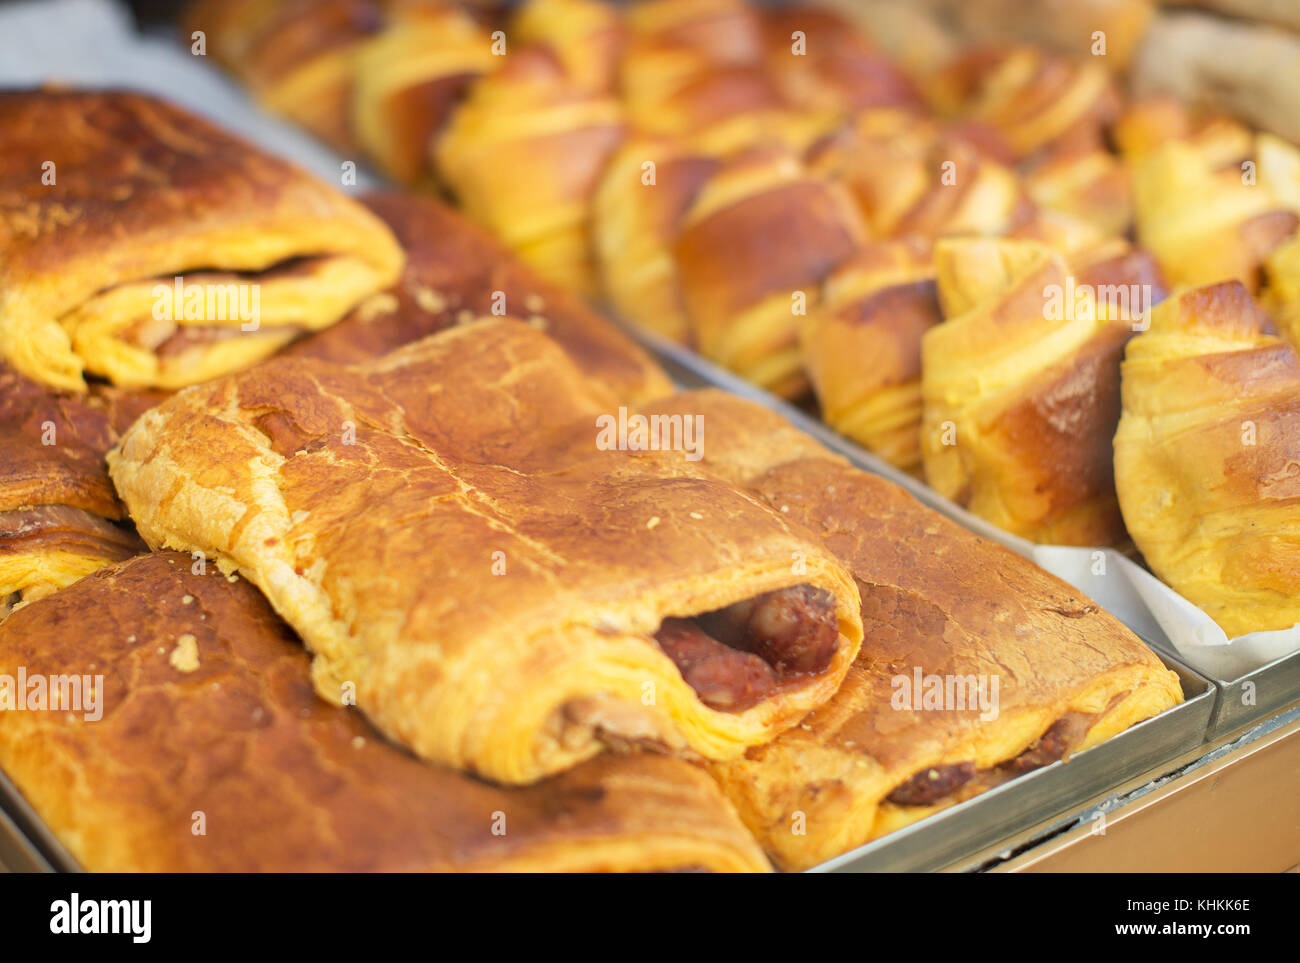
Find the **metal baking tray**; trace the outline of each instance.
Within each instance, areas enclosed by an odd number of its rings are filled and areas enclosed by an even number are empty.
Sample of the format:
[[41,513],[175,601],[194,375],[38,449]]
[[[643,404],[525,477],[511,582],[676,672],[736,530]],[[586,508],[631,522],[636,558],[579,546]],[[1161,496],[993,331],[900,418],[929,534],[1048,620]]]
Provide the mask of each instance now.
[[[718,387],[767,407],[860,468],[896,482],[922,503],[981,535],[1032,559],[1031,545],[1027,541],[996,528],[833,429],[809,412],[752,384],[681,345],[628,324],[620,324],[627,333],[653,354],[682,388]],[[1210,739],[1257,721],[1300,698],[1300,649],[1232,680],[1216,678],[1196,670],[1199,677],[1212,680],[1221,696],[1209,725]],[[1160,654],[1183,662],[1180,653],[1152,617],[1138,623],[1116,615]]]
[[812,868],[809,872],[926,872],[944,868],[1077,807],[1133,778],[1202,746],[1218,696],[1218,686],[1172,656],[1156,652],[1165,664],[1179,675],[1186,701],[1064,761],[1036,770]]
[[31,873],[60,871],[79,872],[80,868],[49,829],[43,823],[27,801],[4,773],[0,770],[0,871]]

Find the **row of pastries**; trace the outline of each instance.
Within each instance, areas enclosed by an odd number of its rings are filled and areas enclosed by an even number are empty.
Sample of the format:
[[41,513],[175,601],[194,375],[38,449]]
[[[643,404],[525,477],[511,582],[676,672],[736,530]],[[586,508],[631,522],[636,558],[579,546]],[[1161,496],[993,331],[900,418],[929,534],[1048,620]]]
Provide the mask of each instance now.
[[[1154,573],[1214,618],[1230,636],[1296,624],[1298,424],[1292,411],[1300,390],[1293,355],[1300,328],[1300,151],[1282,138],[1163,96],[1131,97],[1127,77],[1151,16],[1144,4],[1088,5],[1051,24],[1002,4],[949,5],[972,32],[995,23],[1000,36],[1047,32],[1081,56],[1005,44],[926,53],[888,36],[890,19],[877,3],[858,20],[815,4],[763,7],[743,0],[646,0],[623,7],[594,0],[531,0],[504,14],[438,0],[290,3],[192,5],[185,25],[262,100],[397,179],[444,193],[547,277],[787,398],[815,405],[829,424],[996,526],[1039,543],[1136,548]],[[273,76],[261,51],[308,21],[334,24],[278,59]],[[1204,367],[1214,387],[1204,395],[1167,371]],[[1257,348],[1277,364],[1257,378]],[[876,25],[891,59],[864,28]],[[1083,28],[1097,20],[1105,43]]]
[[[799,870],[1098,743],[1181,702],[1180,680],[1125,626],[1063,582],[924,507],[892,483],[858,470],[763,407],[716,390],[679,392],[650,357],[574,295],[522,264],[497,240],[436,199],[387,192],[356,200],[162,100],[125,91],[29,91],[0,93],[0,429],[0,768],[76,862],[87,870]],[[257,289],[275,321],[164,309],[178,281],[200,289]],[[597,426],[610,416],[699,429],[694,447],[602,444]],[[925,698],[921,679],[971,681],[959,701]]]

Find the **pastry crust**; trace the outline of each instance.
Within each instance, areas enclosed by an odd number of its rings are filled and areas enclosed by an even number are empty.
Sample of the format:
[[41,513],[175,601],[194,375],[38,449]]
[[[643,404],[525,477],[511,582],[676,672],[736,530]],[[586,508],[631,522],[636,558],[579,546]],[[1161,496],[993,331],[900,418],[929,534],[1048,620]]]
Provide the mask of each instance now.
[[[715,390],[683,394],[654,406],[660,411],[702,410],[719,438],[740,441],[709,446],[705,460],[711,469],[754,492],[786,516],[808,527],[850,568],[860,589],[865,641],[847,678],[835,697],[769,744],[752,747],[741,758],[710,765],[724,790],[781,869],[805,869],[1011,777],[1006,764],[1037,744],[1058,723],[1075,713],[1091,716],[1063,747],[1066,753],[1086,748],[1183,700],[1178,680],[1138,638],[1096,604],[1017,554],[987,541],[917,503],[899,487],[850,466],[777,416]],[[898,700],[900,676],[911,682],[919,668],[922,677],[997,679],[995,718],[981,720],[982,707],[924,706],[920,692],[911,707]],[[913,775],[972,762],[975,777],[951,793],[918,805],[888,800]]]
[[385,227],[361,207],[297,169],[160,100],[132,93],[27,91],[0,93],[0,352],[21,373],[63,391],[86,391],[85,369],[132,387],[178,387],[253,363],[303,331],[326,327],[362,298],[396,280],[403,253]]
[[308,656],[258,592],[245,581],[195,573],[190,556],[169,552],[144,555],[108,569],[19,612],[0,628],[0,675],[53,676],[102,675],[98,721],[87,721],[83,712],[7,711],[0,732],[0,766],[84,870],[100,872],[537,871],[644,871],[700,868],[726,872],[767,870],[763,856],[707,775],[686,762],[652,755],[606,756],[533,787],[504,790],[418,760],[387,741],[356,711],[323,703],[312,690]]
[[[553,342],[519,322],[492,321],[458,327],[372,362],[348,368],[307,360],[285,360],[184,392],[140,419],[109,459],[112,478],[149,545],[199,552],[254,581],[313,651],[317,691],[336,702],[350,695],[379,728],[423,757],[510,783],[526,783],[572,766],[612,744],[644,742],[711,758],[730,757],[788,727],[833,693],[860,643],[856,589],[839,564],[798,526],[674,452],[607,449],[598,440],[599,417],[618,413],[617,402],[581,375]],[[688,617],[803,583],[829,592],[842,636],[828,666],[740,711],[706,707],[652,637],[667,616]]]
[[1123,413],[1115,439],[1115,478],[1124,518],[1134,541],[1155,573],[1214,619],[1231,639],[1252,631],[1289,628],[1300,621],[1300,369],[1295,348],[1277,336],[1240,282],[1225,282],[1176,295],[1155,310],[1150,329],[1129,343],[1123,367]]
[[448,327],[494,313],[527,321],[557,342],[586,375],[608,389],[619,399],[637,403],[671,393],[674,387],[666,374],[642,349],[573,294],[543,279],[485,230],[439,200],[396,192],[379,192],[362,198],[367,207],[390,227],[407,253],[406,265],[396,285],[367,299],[337,324],[295,342],[284,351],[285,356],[318,358],[348,364],[373,358]]

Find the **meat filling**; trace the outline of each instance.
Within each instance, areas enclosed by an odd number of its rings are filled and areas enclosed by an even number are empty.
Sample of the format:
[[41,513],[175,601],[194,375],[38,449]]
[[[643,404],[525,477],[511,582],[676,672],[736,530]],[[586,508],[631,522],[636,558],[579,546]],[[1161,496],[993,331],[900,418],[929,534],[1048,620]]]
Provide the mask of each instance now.
[[743,711],[769,696],[781,683],[826,670],[838,646],[839,634],[833,595],[826,591],[806,584],[771,592],[692,619],[666,618],[654,637],[706,706],[723,711]]
[[887,797],[890,802],[901,805],[930,805],[964,785],[974,777],[977,771],[974,762],[962,762],[931,767],[922,770],[900,785]]

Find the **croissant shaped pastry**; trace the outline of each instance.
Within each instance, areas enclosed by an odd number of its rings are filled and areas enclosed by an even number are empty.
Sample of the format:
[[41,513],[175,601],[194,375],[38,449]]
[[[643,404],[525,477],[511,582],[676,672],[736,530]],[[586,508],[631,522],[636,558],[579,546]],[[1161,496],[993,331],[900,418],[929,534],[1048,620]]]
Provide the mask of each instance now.
[[314,652],[313,676],[320,695],[336,703],[352,699],[384,733],[429,760],[509,783],[529,783],[588,759],[607,746],[648,745],[713,758],[732,756],[788,727],[833,694],[860,645],[857,589],[837,561],[798,526],[698,466],[703,417],[656,424],[657,447],[604,390],[586,380],[553,341],[519,321],[491,321],[457,327],[370,362],[348,367],[310,360],[286,359],[182,393],[143,415],[109,457],[110,474],[148,544],[196,552],[253,581]]
[[593,201],[594,243],[604,295],[618,316],[679,343],[690,343],[692,335],[673,257],[673,245],[682,220],[700,191],[723,161],[691,148],[682,140],[668,137],[631,136],[608,163]]
[[1014,240],[948,239],[935,246],[938,293],[947,321],[927,331],[922,340],[923,458],[926,480],[934,489],[1005,530],[1039,542],[1082,545],[1115,544],[1125,537],[1113,486],[1111,441],[1119,415],[1119,362],[1146,293],[1126,284],[1099,303],[1094,287],[1073,276],[1061,255],[1039,242]]
[[356,54],[350,116],[358,144],[384,173],[403,183],[414,184],[426,178],[431,143],[476,80],[496,66],[489,34],[463,9],[439,0],[405,0],[389,5],[388,18],[382,31],[369,38]]
[[1006,48],[978,49],[958,59],[939,80],[931,94],[937,108],[992,127],[999,132],[1018,160],[1048,149],[1061,149],[1065,144],[1092,145],[1103,143],[1104,129],[1119,115],[1120,97],[1109,71],[1092,59],[1070,59],[1032,46],[1014,46]]
[[914,471],[921,465],[920,432],[922,413],[921,382],[921,343],[924,333],[942,320],[937,297],[931,253],[927,245],[907,240],[871,242],[833,271],[824,285],[819,303],[809,314],[801,329],[802,358],[826,423],[905,470]]
[[1170,281],[1178,286],[1201,286],[1235,278],[1255,293],[1263,282],[1263,265],[1271,253],[1295,234],[1300,223],[1300,206],[1288,200],[1285,193],[1299,161],[1295,149],[1276,138],[1261,133],[1255,140],[1254,172],[1235,165],[1219,168],[1196,144],[1176,140],[1165,143],[1138,163],[1134,183],[1139,241],[1156,256]]
[[617,86],[618,63],[625,41],[625,29],[617,7],[599,0],[526,0],[512,17],[508,32],[509,37],[526,45],[547,45],[560,57],[570,78],[581,86],[595,91],[613,91]]
[[[7,712],[0,733],[0,766],[83,870],[95,872],[558,871],[767,870],[766,861],[708,775],[687,762],[648,754],[602,757],[533,787],[504,789],[422,762],[387,741],[354,710],[326,704],[312,690],[308,654],[255,588],[243,580],[228,581],[213,570],[199,575],[191,556],[165,551],[136,557],[19,611],[0,627],[0,674],[66,678],[97,690],[83,698],[84,712]],[[193,834],[195,812],[204,813],[204,835]]]
[[33,600],[73,582],[101,566],[131,556],[145,548],[136,534],[123,521],[126,515],[108,477],[103,458],[134,415],[160,398],[152,395],[99,391],[92,395],[59,395],[0,363],[0,620],[14,603]]
[[1198,111],[1175,97],[1164,94],[1152,94],[1136,98],[1125,106],[1109,130],[1110,139],[1125,160],[1133,163],[1149,155],[1166,143],[1173,141],[1185,142],[1195,146],[1212,168],[1236,165],[1251,156],[1254,148],[1254,135],[1245,125],[1229,117]]
[[0,352],[20,373],[59,390],[85,392],[85,371],[127,387],[177,388],[255,363],[302,333],[331,325],[363,298],[395,281],[404,255],[384,225],[358,205],[304,173],[164,102],[130,92],[0,92]]
[[677,274],[696,343],[703,354],[756,384],[788,397],[797,397],[807,389],[798,343],[798,321],[815,302],[819,287],[832,270],[866,240],[865,229],[843,187],[811,173],[788,151],[774,147],[754,149],[728,159],[700,190],[680,226],[673,250]]
[[1034,207],[1013,171],[978,148],[964,131],[947,131],[903,108],[861,111],[849,125],[820,141],[809,151],[808,164],[817,173],[834,178],[848,187],[873,235],[881,238],[909,236],[931,241],[946,235],[1003,235],[1030,220]]
[[1213,618],[1230,638],[1254,631],[1288,628],[1300,621],[1300,367],[1294,347],[1275,335],[1241,282],[1231,281],[1188,291],[1165,302],[1153,312],[1150,328],[1130,342],[1123,365],[1123,413],[1115,438],[1115,480],[1126,525],[1152,571]]
[[[852,467],[773,413],[719,392],[708,392],[706,416],[713,432],[703,460],[711,469],[748,489],[811,530],[849,567],[860,590],[867,639],[836,696],[770,743],[752,747],[738,758],[712,763],[709,768],[780,869],[802,870],[1024,773],[1089,747],[1182,701],[1179,680],[1125,627],[1071,587],[1020,556],[976,535],[921,505],[896,485]],[[961,680],[947,708],[935,709],[922,700],[935,679]],[[705,403],[700,398],[681,396],[655,403],[656,412],[692,411]]]
[[198,30],[208,38],[214,55],[245,81],[256,99],[268,110],[290,118],[337,149],[348,153],[356,146],[350,105],[357,57],[366,41],[381,28],[382,16],[378,5],[370,0],[199,0],[187,9],[185,33],[187,40]]
[[1105,236],[1127,236],[1133,224],[1132,175],[1130,167],[1100,144],[1085,146],[1069,145],[1051,153],[1025,175],[1024,183],[1029,196],[1039,208],[1052,210],[1089,223]]
[[586,89],[569,77],[561,60],[547,45],[512,49],[496,71],[482,78],[453,116],[434,148],[437,171],[469,215],[486,226],[546,278],[587,296],[595,295],[596,284],[591,252],[590,205],[602,168],[623,137],[621,109],[613,95]]

